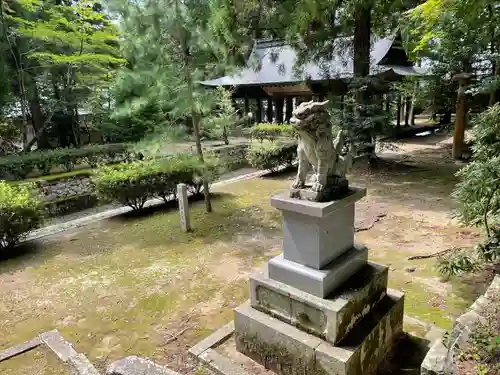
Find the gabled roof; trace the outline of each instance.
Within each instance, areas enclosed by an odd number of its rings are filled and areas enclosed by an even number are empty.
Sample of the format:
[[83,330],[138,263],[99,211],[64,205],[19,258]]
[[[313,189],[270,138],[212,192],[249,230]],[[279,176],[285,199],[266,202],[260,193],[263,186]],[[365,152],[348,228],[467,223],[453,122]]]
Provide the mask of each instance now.
[[[305,81],[319,81],[351,78],[353,74],[353,52],[349,38],[337,38],[335,42],[334,54],[330,58],[304,64],[300,69],[295,69],[297,54],[293,48],[281,41],[271,40],[261,40],[256,42],[247,62],[247,67],[243,69],[237,74],[203,82],[207,86],[252,86],[273,85],[294,84]],[[410,62],[402,45],[401,38],[398,34],[391,38],[376,38],[372,44],[371,55],[371,76],[392,70],[396,74],[402,76],[423,74],[423,71]]]

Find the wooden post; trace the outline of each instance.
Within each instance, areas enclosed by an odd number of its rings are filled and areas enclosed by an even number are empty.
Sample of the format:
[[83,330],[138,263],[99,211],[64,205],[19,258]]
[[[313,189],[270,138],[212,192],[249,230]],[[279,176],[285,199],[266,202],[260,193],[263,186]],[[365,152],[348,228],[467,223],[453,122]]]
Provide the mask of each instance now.
[[290,123],[290,121],[293,115],[292,113],[293,111],[293,97],[290,96],[286,98],[286,114],[285,119],[287,123]]
[[397,109],[397,119],[396,126],[398,129],[401,125],[401,108],[402,110],[401,96],[402,95],[398,94]]
[[246,117],[250,111],[250,109],[249,100],[247,96],[245,94],[244,101],[244,116]]
[[453,140],[452,155],[453,159],[461,159],[463,150],[465,134],[465,130],[467,121],[467,110],[466,97],[465,92],[468,80],[472,75],[468,73],[458,74],[452,78],[459,81],[459,88],[457,93],[456,112],[456,116]]
[[283,97],[278,97],[280,98],[276,98],[275,104],[276,102],[276,122],[280,124],[284,123],[283,122],[283,115],[284,115],[283,111],[284,103],[284,99]]
[[270,123],[273,121],[273,104],[272,97],[268,97],[267,104],[267,122]]
[[180,217],[182,230],[185,232],[191,231],[190,219],[189,218],[189,210],[187,192],[187,188],[185,184],[182,183],[177,185],[177,196],[179,207]]
[[257,123],[261,123],[262,121],[262,100],[259,96],[259,98],[257,98],[256,107],[256,111],[255,122]]
[[406,97],[405,103],[404,114],[405,127],[408,127],[410,118],[409,119],[410,113],[411,99],[410,97]]

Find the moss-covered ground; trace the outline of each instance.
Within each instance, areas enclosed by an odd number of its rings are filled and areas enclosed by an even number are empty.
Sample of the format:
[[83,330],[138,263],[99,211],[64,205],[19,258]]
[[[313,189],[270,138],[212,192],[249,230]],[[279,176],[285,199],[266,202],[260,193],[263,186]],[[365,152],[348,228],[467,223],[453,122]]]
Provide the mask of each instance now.
[[[183,373],[190,373],[196,366],[186,353],[188,348],[232,318],[232,309],[249,297],[248,275],[281,250],[281,217],[269,204],[270,196],[286,189],[293,175],[288,174],[244,181],[216,188],[213,213],[205,214],[202,202],[192,202],[191,217],[194,232],[181,233],[177,211],[170,209],[151,211],[139,216],[128,215],[99,222],[28,244],[14,255],[3,254],[0,263],[0,350],[30,339],[38,333],[56,328],[100,369],[126,355],[148,356]],[[389,286],[406,292],[405,314],[415,318],[404,327],[417,335],[425,332],[422,322],[449,328],[453,319],[469,304],[485,283],[465,283],[464,279],[447,281],[441,280],[434,269],[435,259],[407,260],[411,256],[431,253],[455,246],[468,246],[478,241],[480,234],[470,228],[462,227],[452,219],[452,203],[449,196],[455,182],[453,174],[457,166],[444,158],[448,151],[433,145],[420,145],[418,153],[402,150],[387,155],[388,162],[375,169],[355,168],[350,181],[369,187],[369,195],[358,205],[362,215],[369,215],[373,207],[386,215],[369,229],[357,233],[357,240],[369,246],[371,260],[390,265]],[[7,375],[31,373],[19,371],[23,357],[0,363],[0,373]],[[401,164],[402,160],[412,161],[411,165]]]

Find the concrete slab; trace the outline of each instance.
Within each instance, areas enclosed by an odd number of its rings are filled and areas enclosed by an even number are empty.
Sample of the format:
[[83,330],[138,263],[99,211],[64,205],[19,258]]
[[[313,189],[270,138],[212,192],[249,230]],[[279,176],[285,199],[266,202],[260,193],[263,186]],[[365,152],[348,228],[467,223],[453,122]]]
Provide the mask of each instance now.
[[402,331],[403,325],[404,297],[403,293],[388,289],[388,295],[366,316],[356,326],[336,347],[324,342],[316,350],[316,368],[326,374],[345,375],[362,375],[375,373],[379,364],[383,361],[386,355],[391,351],[394,340]]
[[450,374],[450,369],[452,368],[453,354],[449,349],[445,347],[441,340],[436,340],[430,348],[421,366],[421,375],[446,375]]
[[60,360],[68,365],[71,373],[77,375],[99,375],[99,373],[96,369],[90,362],[85,355],[76,352],[70,342],[66,341],[60,333],[56,330],[45,332],[39,335],[41,342],[47,346]]
[[251,303],[247,302],[235,309],[235,340],[237,350],[276,373],[290,375],[301,375],[310,373],[314,367],[315,349],[321,344],[322,340],[255,309],[251,308]]
[[12,358],[16,356],[24,353],[37,347],[42,344],[41,340],[37,337],[37,338],[31,340],[18,345],[13,346],[7,349],[0,351],[0,362]]
[[68,361],[70,357],[75,356],[78,354],[73,348],[72,344],[65,340],[60,333],[56,329],[51,331],[43,332],[39,337],[42,342],[51,350],[56,354],[61,361],[66,362]]
[[271,205],[276,208],[283,211],[289,211],[313,217],[323,217],[328,216],[339,209],[351,204],[363,198],[366,194],[366,188],[351,186],[348,188],[353,192],[346,197],[340,200],[328,202],[315,202],[295,199],[289,197],[289,192],[282,193],[282,194],[271,197]]
[[267,267],[250,277],[251,299],[251,305],[255,308],[293,325],[300,329],[313,334],[333,344],[339,342],[386,294],[388,275],[388,267],[369,262],[369,263],[354,275],[335,292],[325,298],[320,298],[269,278]]
[[218,345],[232,335],[234,331],[234,321],[231,322],[222,327],[206,338],[188,350],[190,355],[197,357],[205,351],[214,347]]
[[255,309],[246,303],[235,309],[235,338],[237,350],[280,375],[318,374],[325,375],[363,375],[375,372],[377,367],[391,349],[394,338],[402,331],[404,303],[404,294],[389,289],[387,294],[369,314],[365,316],[336,347],[329,343]]
[[355,244],[353,248],[342,255],[324,268],[320,270],[305,266],[301,264],[284,259],[282,254],[270,260],[268,264],[270,278],[321,298],[325,297],[331,293],[359,270],[367,263],[368,255],[368,249],[364,246]]
[[207,365],[219,375],[253,375],[247,371],[238,364],[226,357],[221,355],[212,349],[209,349],[199,356],[200,360]]
[[114,362],[109,366],[107,370],[106,375],[180,375],[180,374],[169,369],[164,366],[159,365],[152,361],[148,359],[135,356],[129,356]]

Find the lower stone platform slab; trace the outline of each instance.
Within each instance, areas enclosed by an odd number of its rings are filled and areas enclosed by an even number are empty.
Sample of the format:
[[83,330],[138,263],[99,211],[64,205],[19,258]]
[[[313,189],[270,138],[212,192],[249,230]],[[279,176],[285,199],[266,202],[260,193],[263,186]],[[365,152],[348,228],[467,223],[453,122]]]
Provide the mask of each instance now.
[[352,276],[337,290],[325,298],[320,298],[269,278],[267,267],[250,277],[251,305],[255,308],[297,327],[302,330],[313,334],[333,344],[340,342],[348,333],[386,294],[388,278],[388,267],[369,262],[364,267]]
[[[390,351],[394,340],[402,331],[404,300],[404,294],[389,289],[388,294],[371,313],[364,318],[340,344],[333,346],[327,342],[252,308],[248,302],[237,308],[235,312],[235,331],[233,335],[228,334],[226,325],[223,329],[224,335],[214,332],[215,340],[205,339],[206,346],[202,349],[198,343],[196,350],[189,352],[218,374],[229,375],[239,374],[246,375],[268,375],[272,372],[283,375],[309,374],[314,375],[357,375],[373,373],[379,364]],[[220,340],[223,335],[225,340]]]

